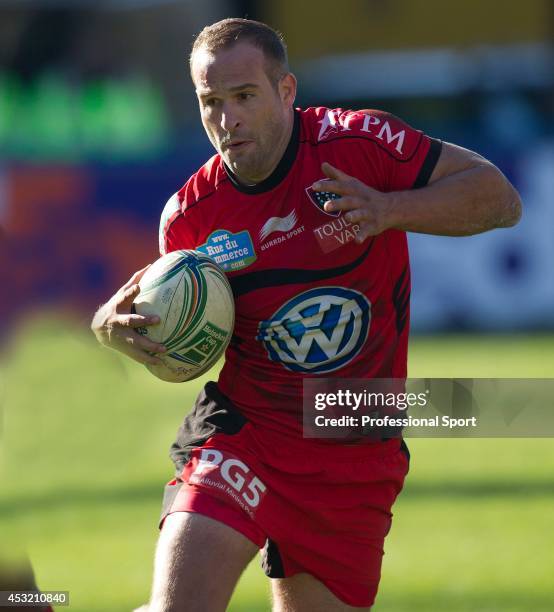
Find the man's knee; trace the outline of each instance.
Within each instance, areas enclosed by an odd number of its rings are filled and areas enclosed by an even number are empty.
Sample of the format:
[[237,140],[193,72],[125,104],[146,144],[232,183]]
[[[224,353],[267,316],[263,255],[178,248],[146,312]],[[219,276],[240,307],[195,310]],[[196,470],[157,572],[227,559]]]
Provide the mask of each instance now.
[[257,547],[243,535],[224,524],[199,514],[184,512],[178,512],[167,516],[161,532],[156,553],[154,579],[149,612],[187,612],[224,611],[241,574],[257,551]]

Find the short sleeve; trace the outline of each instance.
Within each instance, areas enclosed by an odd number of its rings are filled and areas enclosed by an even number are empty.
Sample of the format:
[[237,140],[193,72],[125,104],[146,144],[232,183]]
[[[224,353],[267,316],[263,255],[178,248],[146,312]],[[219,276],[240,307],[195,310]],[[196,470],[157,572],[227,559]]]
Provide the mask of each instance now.
[[191,224],[186,222],[182,207],[180,192],[178,192],[169,199],[165,206],[160,219],[159,234],[159,251],[162,256],[170,252],[180,249],[194,249],[196,246],[195,237],[192,231]]
[[442,143],[413,128],[395,116],[382,111],[364,110],[353,113],[355,117],[349,121],[349,128],[364,137],[364,152],[369,166],[380,175],[377,181],[384,191],[396,191],[424,187],[428,182],[440,155]]

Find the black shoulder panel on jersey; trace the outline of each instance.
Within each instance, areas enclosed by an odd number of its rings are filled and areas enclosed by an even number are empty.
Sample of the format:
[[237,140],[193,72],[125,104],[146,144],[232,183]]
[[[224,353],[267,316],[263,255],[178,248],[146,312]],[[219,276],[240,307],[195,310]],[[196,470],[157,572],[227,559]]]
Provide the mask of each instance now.
[[415,189],[426,186],[438,161],[442,148],[442,141],[430,137],[430,147],[412,188]]
[[243,274],[239,276],[228,277],[235,298],[253,291],[270,287],[314,282],[340,276],[351,271],[363,262],[368,255],[373,244],[372,238],[367,248],[361,255],[351,262],[345,265],[333,268],[323,269],[300,269],[290,268],[268,269]]

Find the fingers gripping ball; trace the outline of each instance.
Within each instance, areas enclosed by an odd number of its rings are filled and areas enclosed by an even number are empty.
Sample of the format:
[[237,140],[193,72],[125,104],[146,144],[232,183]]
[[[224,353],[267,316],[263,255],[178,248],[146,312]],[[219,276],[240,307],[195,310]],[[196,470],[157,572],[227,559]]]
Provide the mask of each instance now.
[[167,349],[167,353],[157,355],[164,365],[145,365],[158,378],[170,382],[182,382],[196,378],[211,368],[224,352],[230,340],[234,325],[234,302],[231,288],[225,274],[211,258],[195,250],[179,250],[165,255],[152,264],[140,281],[140,292],[134,303],[136,313],[145,316],[157,315],[161,323],[141,328],[137,331],[155,342],[163,344]]

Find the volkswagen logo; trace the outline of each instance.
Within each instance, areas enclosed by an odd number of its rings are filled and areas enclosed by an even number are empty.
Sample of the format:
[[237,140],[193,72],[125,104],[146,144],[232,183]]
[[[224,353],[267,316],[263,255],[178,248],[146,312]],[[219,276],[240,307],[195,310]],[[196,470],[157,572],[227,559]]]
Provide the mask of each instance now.
[[263,342],[271,360],[282,363],[284,367],[296,372],[317,373],[329,372],[339,369],[354,358],[359,352],[367,338],[371,315],[371,303],[361,292],[340,287],[319,287],[299,294],[280,307],[270,319],[259,324],[257,340]]

